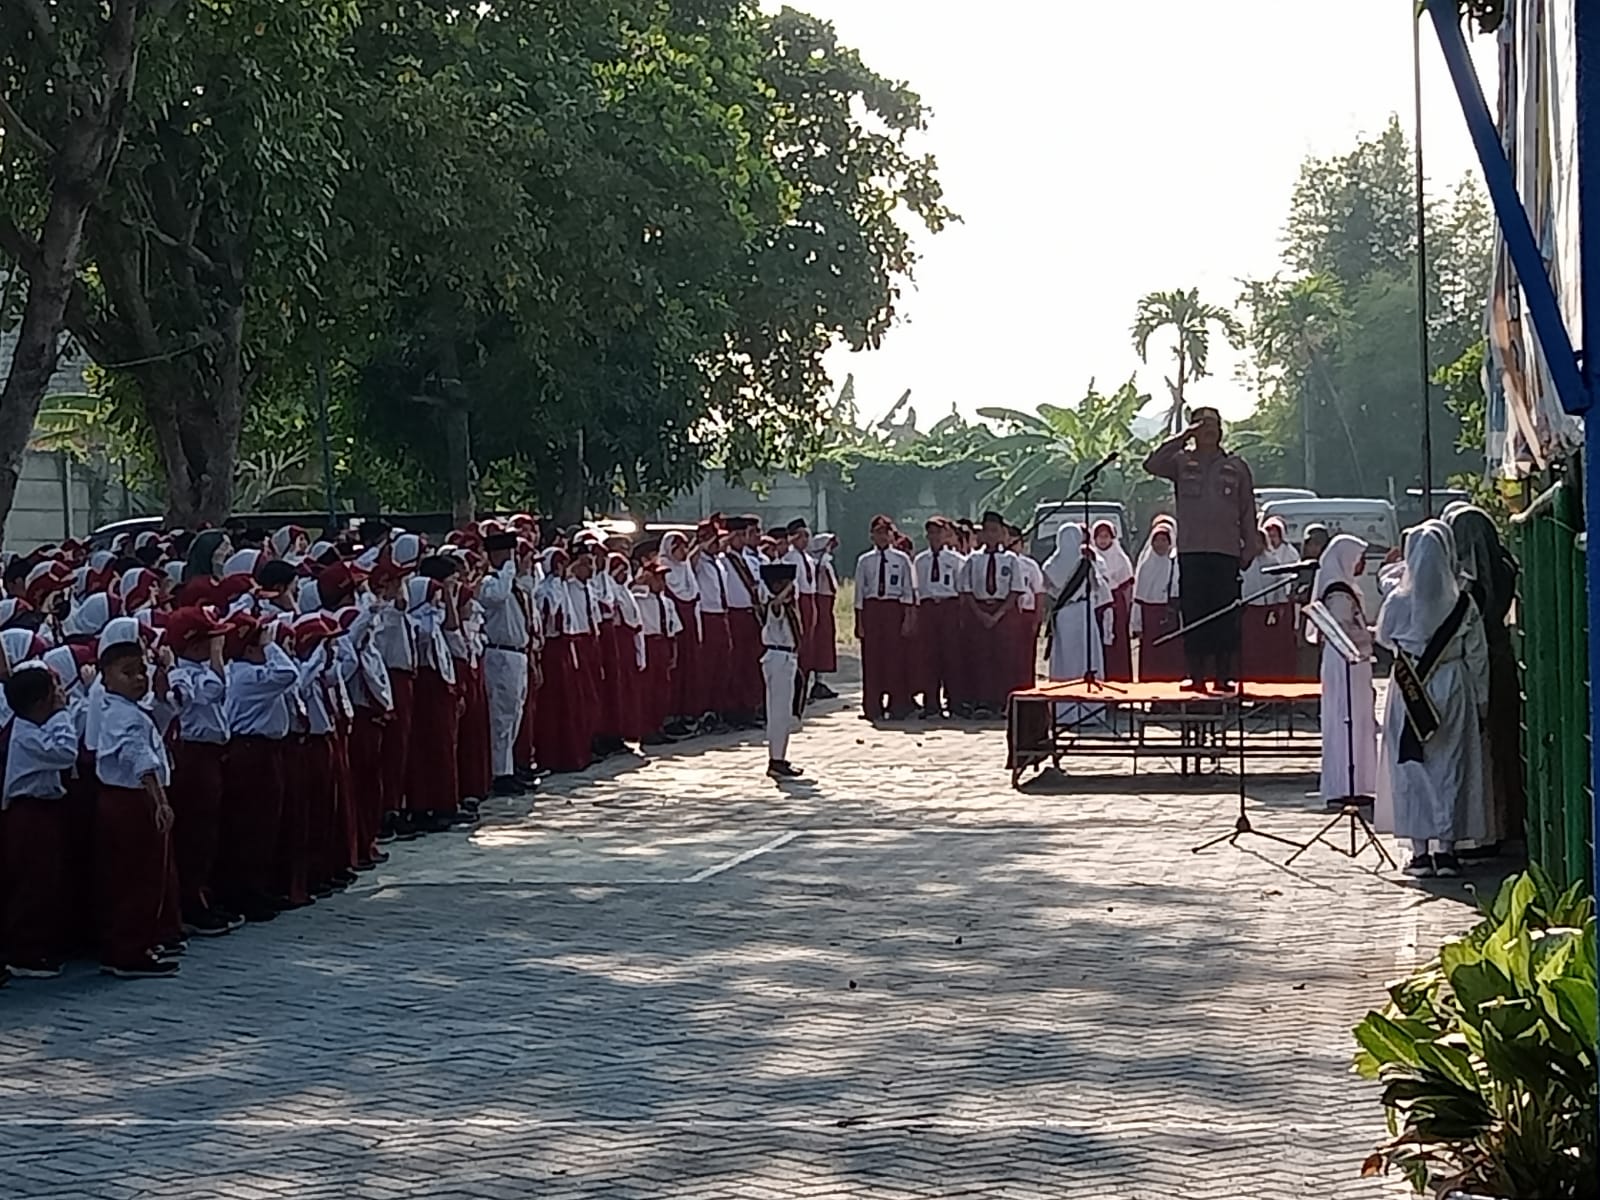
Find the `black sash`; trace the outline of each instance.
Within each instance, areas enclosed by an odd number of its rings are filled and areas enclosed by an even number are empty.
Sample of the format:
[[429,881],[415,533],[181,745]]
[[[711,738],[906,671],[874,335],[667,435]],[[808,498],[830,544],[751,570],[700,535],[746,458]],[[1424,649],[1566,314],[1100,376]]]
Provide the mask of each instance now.
[[1392,679],[1406,708],[1406,718],[1401,737],[1399,760],[1403,762],[1421,762],[1424,758],[1424,743],[1439,730],[1441,719],[1426,689],[1426,684],[1442,655],[1461,626],[1469,606],[1473,603],[1470,593],[1463,590],[1450,614],[1429,639],[1420,658],[1414,660],[1403,650],[1395,649]]
[[[1085,586],[1091,567],[1090,559],[1082,558],[1071,577],[1056,598],[1047,617],[1046,630],[1046,657],[1048,658],[1053,644],[1055,628],[1055,618],[1064,607],[1075,599],[1079,589]],[[1085,600],[1089,601],[1089,592],[1085,587]],[[1090,619],[1095,619],[1091,610]]]

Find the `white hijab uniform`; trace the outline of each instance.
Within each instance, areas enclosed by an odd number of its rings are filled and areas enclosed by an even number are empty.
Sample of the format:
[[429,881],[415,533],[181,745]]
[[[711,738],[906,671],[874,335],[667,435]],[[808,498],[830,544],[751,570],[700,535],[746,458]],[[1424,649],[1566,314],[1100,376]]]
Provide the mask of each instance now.
[[1112,530],[1113,538],[1111,546],[1104,550],[1097,550],[1101,558],[1106,585],[1113,593],[1135,578],[1135,569],[1113,525],[1109,522],[1096,522],[1095,530],[1103,525]]
[[[1052,599],[1052,620],[1049,653],[1049,677],[1055,681],[1083,680],[1092,669],[1097,678],[1104,678],[1104,645],[1109,642],[1112,627],[1110,611],[1097,623],[1095,612],[1112,602],[1099,553],[1093,554],[1087,580],[1059,607]],[[1059,597],[1085,559],[1083,552],[1086,543],[1084,526],[1069,521],[1058,530],[1056,550],[1043,566],[1051,597]],[[1056,705],[1057,723],[1070,729],[1100,716],[1104,705],[1061,702]]]
[[1292,564],[1301,560],[1298,551],[1284,538],[1276,548],[1272,548],[1266,536],[1267,527],[1275,525],[1282,534],[1284,528],[1283,522],[1274,516],[1262,526],[1262,548],[1245,571],[1241,586],[1242,596],[1256,598],[1249,602],[1257,606],[1268,606],[1286,603],[1293,598],[1294,575],[1273,576],[1266,574],[1266,568]]
[[679,600],[687,602],[698,600],[700,591],[694,567],[689,558],[679,561],[672,554],[678,546],[689,547],[688,538],[682,532],[674,530],[667,533],[662,538],[659,553],[659,560],[664,568],[667,591]]
[[[1423,745],[1422,762],[1401,762],[1401,743],[1406,721],[1406,706],[1392,687],[1383,725],[1376,812],[1378,827],[1412,840],[1414,853],[1450,852],[1457,841],[1497,841],[1505,831],[1493,828],[1487,794],[1488,764],[1483,719],[1488,703],[1488,650],[1481,617],[1470,601],[1459,627],[1423,684],[1440,721],[1438,730]],[[1380,609],[1376,639],[1386,647],[1416,659],[1455,608],[1461,593],[1452,533],[1442,522],[1430,521],[1410,532],[1405,543],[1404,572]]]
[[[1370,633],[1359,600],[1357,572],[1368,548],[1364,541],[1343,533],[1333,538],[1323,551],[1314,583],[1313,597],[1322,601],[1363,655],[1362,661],[1352,664],[1333,645],[1323,644],[1320,665],[1321,703],[1321,796],[1325,803],[1375,795],[1377,767],[1377,730]],[[1307,624],[1307,639],[1316,644],[1321,638],[1315,624]],[[1355,599],[1341,590],[1329,595],[1328,588],[1339,583],[1357,594]]]
[[[1176,601],[1179,593],[1179,569],[1176,545],[1176,527],[1169,521],[1158,521],[1153,526],[1139,557],[1134,578],[1133,604],[1130,616],[1130,630],[1134,635],[1142,632],[1142,604],[1166,605]],[[1154,545],[1156,535],[1163,532],[1167,533],[1169,544],[1166,554],[1158,552]]]
[[445,609],[433,598],[436,581],[423,576],[413,576],[406,583],[407,619],[411,622],[419,651],[427,647],[427,654],[418,656],[432,666],[447,683],[455,684],[455,673],[453,659],[443,627]]

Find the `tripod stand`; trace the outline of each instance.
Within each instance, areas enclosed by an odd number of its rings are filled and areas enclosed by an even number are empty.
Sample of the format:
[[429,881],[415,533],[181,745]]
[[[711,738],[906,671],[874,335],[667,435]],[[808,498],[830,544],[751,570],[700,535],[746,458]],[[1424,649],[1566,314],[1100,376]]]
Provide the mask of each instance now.
[[[1240,837],[1253,836],[1302,850],[1301,843],[1254,827],[1247,810],[1247,764],[1244,710],[1247,697],[1245,683],[1242,679],[1237,682],[1234,696],[1238,758],[1238,781],[1237,812],[1232,830],[1191,848],[1193,853],[1199,853],[1224,843],[1237,847]],[[1271,586],[1247,597],[1242,596],[1219,609],[1157,640],[1154,644],[1158,646],[1185,636],[1191,631],[1240,611],[1250,602],[1282,589],[1284,585],[1276,580]]]
[[[1367,658],[1338,624],[1337,620],[1320,600],[1307,607],[1306,612],[1321,637],[1344,659],[1346,764],[1347,786],[1340,810],[1311,839],[1285,862],[1289,866],[1319,841],[1349,858],[1356,859],[1370,846],[1391,869],[1397,866],[1363,812],[1356,784],[1352,666]],[[1342,822],[1348,822],[1349,849],[1345,850],[1327,837]]]

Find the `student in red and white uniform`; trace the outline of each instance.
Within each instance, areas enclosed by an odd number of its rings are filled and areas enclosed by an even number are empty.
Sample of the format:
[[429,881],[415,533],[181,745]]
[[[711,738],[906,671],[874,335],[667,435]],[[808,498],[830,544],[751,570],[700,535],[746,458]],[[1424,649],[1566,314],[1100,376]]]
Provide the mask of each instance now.
[[67,804],[67,776],[77,765],[80,746],[78,728],[60,681],[50,669],[34,661],[10,668],[0,659],[6,705],[12,712],[0,805],[0,843],[4,849],[4,875],[0,879],[0,909],[5,919],[0,931],[0,959],[20,978],[46,978],[58,975],[72,948],[72,902],[67,869],[72,856],[70,815]]
[[859,557],[855,574],[856,636],[861,646],[864,714],[869,720],[902,719],[913,711],[909,648],[915,632],[915,572],[913,562],[903,551],[893,546],[894,528],[888,516],[875,516],[869,530],[873,547]]
[[799,684],[802,709],[809,696],[810,679],[816,668],[815,640],[818,627],[816,565],[809,552],[811,536],[807,522],[802,518],[794,518],[786,527],[788,547],[779,561],[795,566],[794,601],[801,618],[802,638],[799,649],[799,659],[802,678]]
[[175,818],[173,840],[185,933],[194,936],[219,936],[239,927],[244,919],[218,905],[212,886],[221,836],[225,757],[230,737],[225,707],[226,694],[224,644],[228,628],[198,606],[176,609],[168,618],[162,635],[176,660],[168,673],[169,696],[175,709],[174,776],[169,795]]
[[948,711],[955,712],[961,699],[953,683],[952,663],[960,652],[960,590],[961,556],[949,547],[952,529],[944,517],[933,516],[924,523],[926,546],[915,558],[917,629],[915,660],[916,688],[923,695],[922,716],[936,720]]
[[964,647],[971,670],[970,681],[974,716],[993,716],[1005,711],[1010,693],[1017,682],[1019,598],[1026,585],[1016,554],[1004,548],[1006,524],[999,512],[985,512],[982,523],[982,546],[965,559],[960,583],[967,620],[967,636]]
[[1285,523],[1278,517],[1269,517],[1261,527],[1261,548],[1244,573],[1240,591],[1246,602],[1241,622],[1241,679],[1256,682],[1284,682],[1297,678],[1299,653],[1294,594],[1295,575],[1268,575],[1268,569],[1300,562],[1299,551],[1285,540]]
[[1016,556],[1023,586],[1018,594],[1018,615],[1016,626],[1015,690],[1031,688],[1036,684],[1039,652],[1039,634],[1049,610],[1045,573],[1040,565],[1026,552],[1020,527],[1007,525],[1007,548]]
[[375,609],[372,636],[388,671],[392,703],[384,738],[381,779],[385,810],[384,829],[380,842],[416,837],[415,822],[406,807],[406,787],[415,701],[416,657],[415,634],[405,612],[405,592],[408,579],[420,560],[421,542],[415,535],[401,534],[368,549],[357,559],[357,566],[367,571]]
[[525,789],[516,776],[515,744],[524,714],[531,677],[528,662],[532,637],[531,596],[518,586],[517,534],[495,530],[484,539],[490,569],[478,587],[478,600],[484,611],[484,673],[489,709],[493,789],[497,795],[516,795]]
[[682,629],[677,641],[677,655],[673,673],[673,700],[671,716],[687,728],[696,728],[705,714],[702,675],[701,595],[695,564],[700,548],[691,546],[684,533],[674,530],[666,533],[661,540],[659,559],[663,571],[666,595],[677,609]]
[[534,733],[543,678],[541,665],[544,637],[536,595],[542,571],[538,550],[537,526],[533,534],[519,533],[516,550],[516,567],[515,585],[523,603],[529,624],[529,650],[527,656],[528,682],[522,716],[513,746],[514,773],[520,782],[529,789],[537,785],[537,770]]
[[611,589],[613,612],[607,634],[614,646],[612,658],[618,675],[618,707],[619,735],[624,741],[639,742],[651,731],[643,699],[643,674],[647,665],[643,628],[643,618],[637,599],[631,589],[632,571],[628,556],[613,551],[606,556],[606,573]]
[[1101,572],[1111,595],[1111,615],[1113,639],[1105,648],[1105,679],[1113,681],[1131,681],[1133,677],[1130,627],[1135,570],[1112,522],[1102,519],[1092,526],[1092,538],[1100,559]]
[[725,721],[736,707],[732,687],[732,639],[728,610],[728,572],[723,560],[723,533],[717,517],[701,525],[693,563],[699,592],[700,640],[698,666],[701,706],[704,711],[716,714],[719,721]]
[[642,564],[633,589],[639,610],[645,649],[645,667],[641,682],[642,708],[647,731],[641,742],[646,745],[669,744],[677,739],[665,731],[673,701],[672,673],[677,641],[683,630],[677,608],[665,594],[665,577],[653,556]]
[[412,752],[408,757],[406,784],[407,808],[415,825],[424,833],[447,830],[461,811],[457,765],[460,705],[454,662],[446,634],[460,632],[460,619],[454,561],[443,556],[431,556],[419,562],[418,573],[407,583],[406,614],[416,651]]
[[838,671],[836,599],[839,583],[834,557],[838,546],[837,535],[831,532],[818,532],[811,540],[810,550],[816,564],[817,610],[817,623],[813,638],[814,680],[810,699],[834,699],[837,693],[821,678]]
[[724,552],[721,556],[727,590],[730,654],[727,672],[725,718],[734,728],[747,729],[759,727],[758,715],[764,702],[764,683],[761,671],[761,618],[757,607],[760,590],[759,567],[747,554],[751,533],[759,531],[759,520],[748,515],[727,518]]
[[537,590],[540,619],[546,634],[542,661],[546,698],[538,705],[536,726],[537,754],[542,768],[558,773],[582,771],[592,762],[593,719],[598,700],[580,657],[579,640],[592,636],[586,589],[580,586],[581,602],[571,586],[571,558],[564,549],[546,550],[545,575]]
[[1138,677],[1140,681],[1179,681],[1187,676],[1187,665],[1181,638],[1157,646],[1159,639],[1176,631],[1182,625],[1178,605],[1179,571],[1175,540],[1176,524],[1170,517],[1161,516],[1154,520],[1136,568],[1130,617],[1130,635],[1139,638]]

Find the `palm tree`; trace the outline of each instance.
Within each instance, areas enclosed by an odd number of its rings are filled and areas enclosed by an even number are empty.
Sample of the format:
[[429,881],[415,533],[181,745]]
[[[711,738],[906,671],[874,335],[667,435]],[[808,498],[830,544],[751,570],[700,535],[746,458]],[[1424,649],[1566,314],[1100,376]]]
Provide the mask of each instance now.
[[1345,311],[1342,289],[1337,279],[1319,273],[1288,282],[1278,279],[1250,282],[1242,299],[1254,313],[1251,336],[1259,352],[1270,361],[1281,363],[1293,372],[1300,392],[1306,487],[1315,487],[1316,473],[1315,440],[1310,422],[1313,379],[1321,386],[1339,422],[1348,446],[1359,491],[1366,492],[1364,473],[1343,398],[1326,365],[1327,352],[1337,342]]
[[1169,432],[1176,434],[1184,428],[1186,418],[1184,395],[1189,380],[1204,378],[1208,373],[1208,358],[1212,325],[1219,326],[1233,345],[1241,344],[1243,336],[1242,328],[1229,310],[1201,301],[1197,289],[1150,293],[1139,301],[1132,333],[1133,344],[1142,361],[1148,362],[1149,342],[1156,332],[1170,326],[1175,334],[1174,357],[1177,363],[1176,381],[1166,380],[1174,400],[1166,422]]

